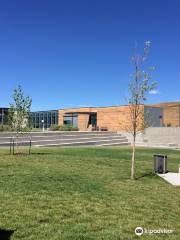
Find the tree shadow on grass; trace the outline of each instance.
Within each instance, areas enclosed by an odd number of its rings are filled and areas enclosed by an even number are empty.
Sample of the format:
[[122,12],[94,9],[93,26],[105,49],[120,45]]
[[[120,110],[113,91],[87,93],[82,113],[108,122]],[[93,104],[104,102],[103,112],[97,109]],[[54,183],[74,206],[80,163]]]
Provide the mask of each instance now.
[[145,173],[137,177],[136,176],[136,180],[139,180],[143,178],[147,178],[151,179],[155,177],[157,175],[153,172],[148,172],[150,173]]
[[0,155],[9,156],[21,157],[32,156],[40,156],[51,155],[55,155],[58,153],[48,152],[31,152],[30,154],[28,153],[17,153],[11,154],[8,152],[2,154]]
[[53,155],[55,153],[51,152],[33,152],[29,155]]
[[14,232],[14,230],[12,230],[0,229],[0,240],[10,240],[11,238],[11,236]]

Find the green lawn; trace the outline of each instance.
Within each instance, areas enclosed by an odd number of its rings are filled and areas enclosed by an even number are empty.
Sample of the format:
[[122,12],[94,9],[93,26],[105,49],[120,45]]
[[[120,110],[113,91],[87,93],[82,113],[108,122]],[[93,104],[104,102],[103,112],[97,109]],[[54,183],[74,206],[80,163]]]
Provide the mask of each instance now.
[[[167,153],[169,160],[168,169],[172,171],[177,171],[177,167],[180,162],[180,151],[170,150],[139,148],[137,154],[137,180],[133,181],[129,180],[131,151],[129,147],[121,148],[65,148],[33,149],[31,156],[8,156],[8,150],[0,150],[0,228],[16,230],[11,239],[38,240],[59,240],[64,239],[71,240],[94,239],[112,240],[119,239],[125,240],[138,239],[171,239],[176,240],[180,239],[180,187],[174,187],[164,181],[152,173],[153,166],[152,155],[155,153]],[[134,228],[140,226],[149,229],[155,229],[164,228],[174,230],[173,234],[161,234],[151,235],[145,234],[139,237],[134,234]]]

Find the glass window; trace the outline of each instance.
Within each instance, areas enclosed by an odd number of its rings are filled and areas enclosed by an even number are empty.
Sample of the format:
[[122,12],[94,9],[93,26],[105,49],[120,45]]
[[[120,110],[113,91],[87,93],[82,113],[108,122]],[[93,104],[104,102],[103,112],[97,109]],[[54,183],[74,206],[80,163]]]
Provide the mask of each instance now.
[[49,128],[52,124],[58,124],[58,111],[46,111],[42,112],[37,112],[31,113],[31,117],[33,126],[37,128],[42,128],[43,126],[42,120],[44,120],[44,126],[45,128]]
[[67,113],[66,115],[65,113],[64,120],[63,121],[64,125],[71,125],[75,127],[79,126],[78,125],[78,114],[76,113]]

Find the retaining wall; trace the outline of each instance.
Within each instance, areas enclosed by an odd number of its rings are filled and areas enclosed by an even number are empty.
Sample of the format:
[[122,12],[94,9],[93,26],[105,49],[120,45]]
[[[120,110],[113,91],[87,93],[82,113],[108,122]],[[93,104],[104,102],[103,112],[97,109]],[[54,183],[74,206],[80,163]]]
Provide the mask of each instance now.
[[[151,127],[142,132],[138,132],[136,142],[137,146],[157,147],[179,148],[180,148],[180,127]],[[132,134],[125,132],[119,132],[128,138],[128,141],[132,143]]]

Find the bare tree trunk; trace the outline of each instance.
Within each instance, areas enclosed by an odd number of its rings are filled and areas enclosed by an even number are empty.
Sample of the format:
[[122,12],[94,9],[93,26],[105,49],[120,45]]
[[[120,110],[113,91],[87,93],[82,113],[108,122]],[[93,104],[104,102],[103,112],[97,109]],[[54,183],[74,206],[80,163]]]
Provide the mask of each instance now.
[[31,137],[31,133],[30,135],[30,139],[29,152],[29,156],[31,153],[31,149],[32,144],[31,140],[32,142]]
[[16,149],[18,155],[19,153],[19,141],[18,143],[19,139],[19,133],[17,131],[16,136]]
[[131,179],[134,180],[135,178],[135,156],[136,144],[135,146],[136,140],[136,135],[134,135],[133,138],[132,154],[131,169]]

